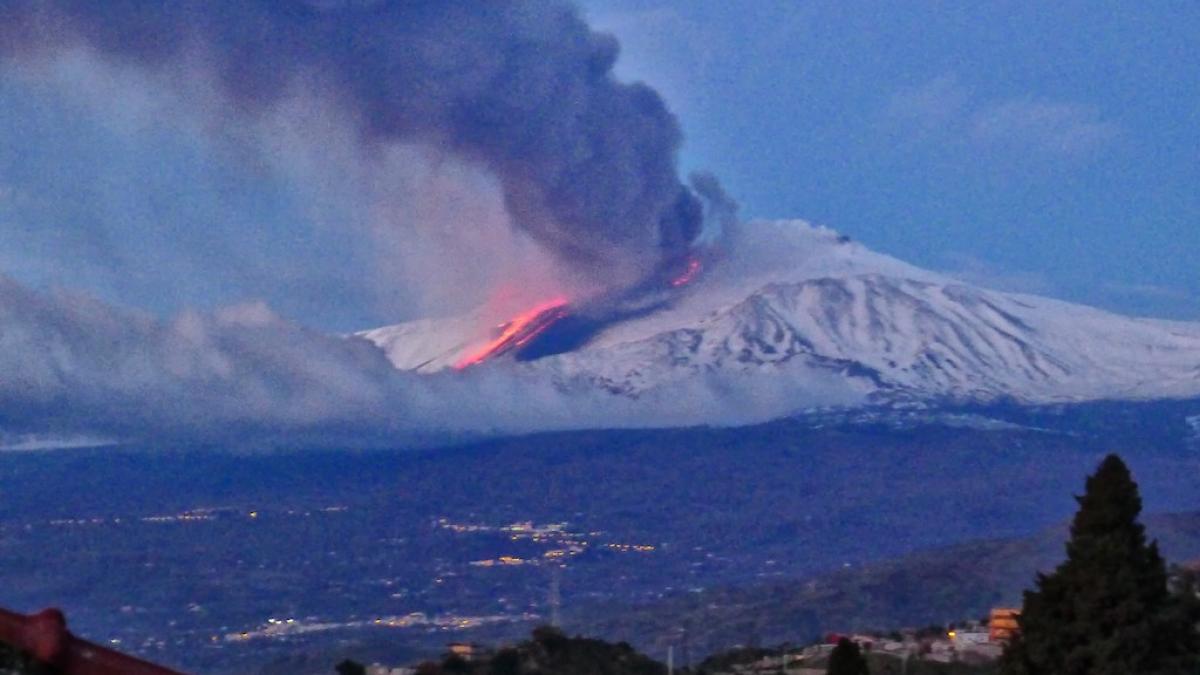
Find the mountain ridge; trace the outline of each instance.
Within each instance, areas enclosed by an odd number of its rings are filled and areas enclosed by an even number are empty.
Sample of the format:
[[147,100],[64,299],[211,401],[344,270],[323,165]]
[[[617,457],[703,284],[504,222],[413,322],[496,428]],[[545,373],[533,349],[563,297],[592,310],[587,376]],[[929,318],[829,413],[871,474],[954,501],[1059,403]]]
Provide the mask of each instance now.
[[[738,391],[771,377],[838,390],[830,399],[844,404],[848,394],[865,402],[928,400],[983,401],[1005,399],[1034,403],[1119,399],[1183,398],[1200,394],[1200,323],[1125,317],[1089,307],[1031,295],[988,290],[878,254],[826,228],[795,221],[752,223],[728,258],[663,310],[608,326],[580,349],[526,363],[494,363],[485,367],[516,368],[568,388],[592,388],[635,398],[673,386],[716,376]],[[478,321],[471,316],[399,324],[358,334],[382,348],[397,368],[427,373],[444,368],[477,342],[468,332]]]

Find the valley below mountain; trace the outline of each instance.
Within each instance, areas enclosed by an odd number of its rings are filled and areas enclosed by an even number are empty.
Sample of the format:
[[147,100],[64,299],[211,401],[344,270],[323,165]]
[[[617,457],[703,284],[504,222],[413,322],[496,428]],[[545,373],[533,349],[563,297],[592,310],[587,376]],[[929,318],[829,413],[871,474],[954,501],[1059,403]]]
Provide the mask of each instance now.
[[[882,407],[821,412],[748,427],[558,432],[491,440],[457,447],[379,452],[322,451],[256,454],[147,447],[12,453],[0,468],[1,581],[10,607],[23,612],[60,605],[77,633],[188,671],[247,674],[275,661],[296,673],[325,672],[342,657],[398,663],[440,653],[451,640],[504,641],[554,617],[553,589],[557,584],[562,622],[569,630],[629,640],[658,658],[683,619],[692,623],[690,655],[749,641],[808,640],[816,630],[970,618],[986,603],[1006,601],[1057,548],[1044,532],[1060,532],[1085,477],[1101,456],[1116,449],[1130,462],[1151,514],[1193,512],[1200,466],[1190,420],[1200,413],[1200,399],[1037,406]],[[974,540],[1018,539],[1039,534],[1044,546],[994,544],[934,555],[927,574],[903,559]],[[1196,556],[1194,529],[1185,518],[1176,529],[1159,529],[1172,559]]]

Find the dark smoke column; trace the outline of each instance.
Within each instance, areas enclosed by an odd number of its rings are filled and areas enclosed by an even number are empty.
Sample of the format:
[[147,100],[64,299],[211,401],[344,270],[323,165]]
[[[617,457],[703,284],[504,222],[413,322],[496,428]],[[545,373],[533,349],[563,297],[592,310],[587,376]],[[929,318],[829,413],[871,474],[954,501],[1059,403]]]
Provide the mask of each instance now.
[[315,81],[358,124],[365,144],[416,140],[483,163],[500,178],[509,210],[519,226],[581,271],[603,279],[622,269],[629,284],[680,258],[700,229],[700,204],[677,176],[676,155],[681,139],[678,124],[655,91],[642,84],[618,84],[611,71],[619,49],[613,37],[592,32],[572,5],[556,0],[5,0],[0,3],[0,56],[7,58],[83,45],[112,60],[187,74],[198,64],[215,73],[228,98],[230,119],[267,110],[290,93],[288,88]]

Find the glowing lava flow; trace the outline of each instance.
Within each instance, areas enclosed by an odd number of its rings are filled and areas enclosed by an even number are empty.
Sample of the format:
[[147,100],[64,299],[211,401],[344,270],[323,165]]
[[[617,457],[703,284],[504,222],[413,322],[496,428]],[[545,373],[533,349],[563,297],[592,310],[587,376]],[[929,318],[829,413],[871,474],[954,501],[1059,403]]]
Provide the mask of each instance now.
[[687,285],[696,278],[701,270],[701,261],[697,258],[691,258],[688,262],[686,269],[680,274],[670,281],[670,285],[677,288]]
[[457,361],[453,368],[460,370],[473,366],[522,346],[544,331],[557,321],[567,315],[568,300],[562,296],[541,303],[523,312],[502,325],[500,334],[481,348]]

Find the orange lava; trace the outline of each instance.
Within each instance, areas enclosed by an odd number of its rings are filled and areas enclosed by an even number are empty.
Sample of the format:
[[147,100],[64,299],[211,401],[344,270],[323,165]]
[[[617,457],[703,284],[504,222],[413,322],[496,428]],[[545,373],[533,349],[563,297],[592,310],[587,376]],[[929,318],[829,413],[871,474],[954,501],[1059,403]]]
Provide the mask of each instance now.
[[678,276],[672,279],[670,283],[672,287],[681,287],[688,284],[695,279],[701,270],[701,264],[700,260],[696,258],[692,258],[688,262],[686,269]]
[[540,303],[516,316],[500,326],[501,331],[498,336],[476,351],[464,357],[454,364],[455,369],[460,370],[476,365],[524,345],[541,333],[558,320],[566,316],[568,301],[566,297],[558,297]]

